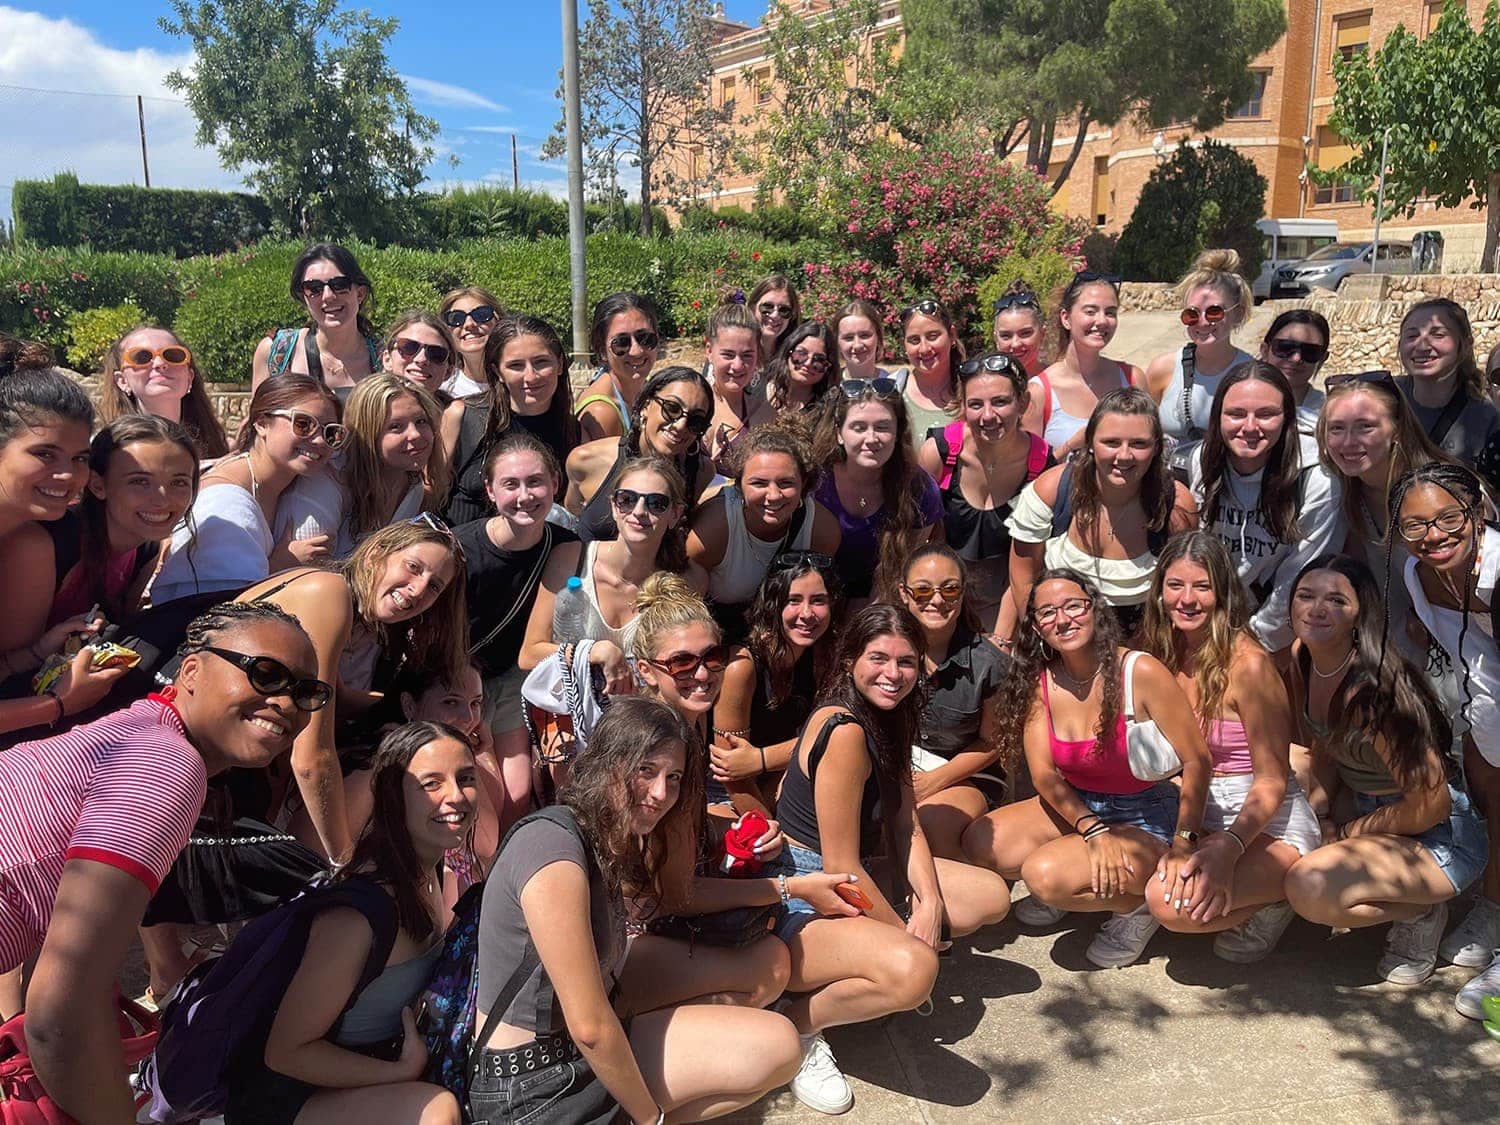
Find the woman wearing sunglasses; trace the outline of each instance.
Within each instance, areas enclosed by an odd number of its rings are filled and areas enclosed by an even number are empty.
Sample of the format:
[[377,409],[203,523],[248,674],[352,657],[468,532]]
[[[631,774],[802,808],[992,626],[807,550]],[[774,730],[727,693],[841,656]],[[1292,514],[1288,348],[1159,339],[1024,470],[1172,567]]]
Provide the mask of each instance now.
[[[0,927],[0,971],[8,975],[35,955],[26,1001],[27,1042],[37,1076],[62,1113],[81,1121],[130,1121],[134,1116],[120,1052],[116,980],[151,896],[184,846],[203,806],[209,778],[234,768],[257,769],[284,753],[333,689],[315,679],[316,660],[309,639],[294,619],[272,606],[221,606],[193,621],[174,685],[83,727],[0,754],[0,851],[8,857],[0,888],[7,906]],[[0,1015],[8,1019],[21,1007],[18,987],[0,998]]]
[[450,400],[444,388],[459,363],[457,343],[451,329],[436,315],[423,309],[409,309],[400,314],[387,329],[382,361],[384,371],[415,383],[447,405]]
[[922,629],[926,645],[924,665],[927,692],[912,753],[914,794],[918,815],[934,855],[961,862],[968,862],[960,841],[969,824],[989,811],[987,796],[973,783],[976,775],[992,766],[999,754],[995,747],[996,702],[1011,662],[985,633],[973,606],[963,562],[946,543],[929,543],[917,549],[908,561],[900,589],[902,602]]
[[929,431],[918,456],[921,466],[938,484],[944,503],[944,532],[948,543],[966,563],[968,597],[983,624],[1007,639],[1014,633],[1015,608],[1003,599],[1009,585],[1010,535],[1007,525],[1012,503],[1021,490],[1054,463],[1045,440],[1023,428],[1023,417],[1029,406],[1029,386],[1024,367],[1010,356],[991,354],[964,361],[959,367],[961,418]]
[[1105,357],[1103,352],[1117,332],[1119,316],[1119,279],[1113,275],[1084,271],[1077,273],[1056,296],[1056,335],[1062,354],[1035,377],[1024,423],[1026,430],[1040,435],[1060,459],[1083,447],[1085,425],[1099,400],[1111,390],[1140,384],[1143,374],[1134,365]]
[[812,495],[837,518],[841,535],[834,562],[852,604],[862,606],[872,597],[894,596],[907,553],[918,544],[942,537],[942,499],[935,482],[917,463],[904,400],[895,381],[878,379],[868,383],[849,379],[837,385],[830,404],[820,413],[813,439],[813,462],[825,468]]
[[617,532],[612,500],[622,467],[633,458],[659,456],[672,461],[685,481],[688,513],[714,476],[713,464],[702,448],[702,439],[712,425],[713,393],[704,376],[692,368],[676,365],[660,369],[644,384],[625,436],[591,441],[571,451],[566,458],[567,486],[565,505],[578,518],[581,537],[587,540],[614,538]]
[[[1384,614],[1374,575],[1355,559],[1332,555],[1312,562],[1295,580],[1292,593],[1296,640],[1290,682],[1301,742],[1312,747],[1311,798],[1321,820],[1323,844],[1291,868],[1284,888],[1296,913],[1320,925],[1349,929],[1392,923],[1377,973],[1394,984],[1416,985],[1430,978],[1440,956],[1474,967],[1489,964],[1491,945],[1460,952],[1452,944],[1465,938],[1463,926],[1443,942],[1449,901],[1478,876],[1485,861],[1485,829],[1444,758],[1452,734],[1447,716],[1422,675],[1381,640]],[[1472,916],[1479,923],[1492,916],[1481,895]]]
[[594,308],[589,341],[595,362],[601,367],[576,404],[583,442],[622,437],[630,429],[643,388],[657,360],[660,343],[657,309],[648,297],[624,290],[603,297]]
[[1112,609],[1128,638],[1139,629],[1158,556],[1170,534],[1198,526],[1198,509],[1191,492],[1169,472],[1157,409],[1144,390],[1123,387],[1104,395],[1090,417],[1079,456],[1047,470],[1020,492],[1007,525],[1011,535],[1010,599],[1019,610],[1031,595],[1031,587],[1043,569],[1069,568],[1088,575]]
[[778,349],[766,365],[764,382],[766,398],[776,414],[816,412],[828,390],[839,382],[837,346],[833,333],[822,322],[808,321],[794,328],[784,335]]
[[833,326],[838,346],[838,361],[843,378],[869,380],[889,377],[891,373],[877,366],[884,354],[884,343],[881,312],[873,303],[856,297],[840,308],[834,318]]
[[306,309],[309,323],[303,328],[279,329],[267,334],[256,347],[252,364],[254,390],[272,376],[291,373],[309,376],[344,400],[359,380],[381,370],[381,344],[363,310],[374,294],[373,285],[347,247],[322,242],[308,247],[298,258],[291,271],[290,292],[293,302]]
[[1220,381],[1210,410],[1210,423],[1205,440],[1190,451],[1187,461],[1189,484],[1199,505],[1204,528],[1217,536],[1232,558],[1237,576],[1249,592],[1250,631],[1269,652],[1282,654],[1293,641],[1288,611],[1290,578],[1312,559],[1339,547],[1345,537],[1338,487],[1318,461],[1303,462],[1292,387],[1276,367],[1257,361],[1233,370]]
[[99,399],[99,421],[104,426],[127,414],[147,414],[184,425],[204,460],[214,461],[228,453],[228,443],[191,351],[170,330],[142,325],[125,334],[107,351],[101,371],[102,392]]
[[776,355],[785,337],[801,323],[801,305],[799,292],[786,276],[777,274],[765,277],[751,290],[746,302],[748,307],[756,316],[760,325],[760,355],[764,360]]
[[[341,905],[311,913],[302,954],[269,1027],[258,1059],[230,1070],[224,1119],[228,1125],[287,1125],[375,1119],[393,1125],[458,1125],[461,1113],[452,1092],[422,1080],[428,1053],[412,1012],[442,951],[452,913],[431,873],[441,866],[445,854],[462,846],[474,822],[479,795],[474,751],[453,726],[421,720],[389,732],[375,753],[371,778],[375,813],[348,863],[331,885],[360,884],[364,906]],[[368,957],[386,952],[378,973],[360,988]]]
[[1192,268],[1176,285],[1183,301],[1182,320],[1188,339],[1185,348],[1157,356],[1146,367],[1145,387],[1160,407],[1163,432],[1178,443],[1199,439],[1208,431],[1210,406],[1220,379],[1234,367],[1251,362],[1255,358],[1232,343],[1232,332],[1248,318],[1253,308],[1253,293],[1239,271],[1241,258],[1233,249],[1204,250],[1195,260]]
[[951,314],[936,300],[927,297],[900,311],[900,329],[908,365],[902,384],[903,397],[910,422],[911,439],[918,448],[931,428],[944,426],[954,419],[959,393],[958,369],[965,357]]
[[1262,342],[1259,358],[1279,370],[1288,380],[1297,406],[1296,414],[1305,465],[1317,457],[1316,433],[1318,417],[1324,402],[1324,392],[1311,386],[1329,353],[1331,333],[1327,320],[1318,312],[1298,308],[1280,313],[1272,322]]
[[[1024,624],[1014,650],[1014,662],[1000,701],[997,739],[1001,761],[1014,770],[1023,754],[1038,795],[1003,807],[975,821],[963,836],[964,852],[1008,879],[1023,878],[1036,903],[1017,914],[1027,924],[1049,924],[1068,911],[1109,912],[1109,917],[1084,954],[1098,968],[1122,967],[1136,961],[1159,926],[1144,898],[1150,893],[1174,903],[1220,888],[1199,883],[1208,877],[1187,867],[1197,848],[1211,769],[1208,752],[1187,700],[1170,671],[1151,655],[1133,653],[1123,644],[1119,623],[1093,583],[1077,571],[1060,568],[1043,571],[1022,607]],[[1126,749],[1127,691],[1133,699],[1132,722],[1153,724],[1183,762],[1181,790],[1170,781],[1144,782],[1132,774]]]
[[360,382],[344,405],[345,442],[326,469],[298,477],[280,500],[273,532],[279,542],[288,536],[300,546],[296,554],[305,561],[347,558],[363,538],[388,524],[410,519],[425,509],[441,508],[449,487],[447,462],[442,456],[437,436],[443,415],[437,399],[419,382],[384,372]]
[[737,300],[725,300],[710,314],[705,337],[706,371],[712,386],[714,400],[712,429],[705,443],[719,472],[727,477],[732,471],[733,450],[755,427],[774,418],[775,412],[763,396],[750,390],[759,369],[759,325],[753,313]]
[[1484,376],[1476,361],[1474,333],[1464,306],[1445,298],[1432,298],[1413,305],[1402,319],[1398,341],[1398,353],[1405,375],[1396,380],[1422,427],[1434,443],[1459,462],[1474,464],[1493,488],[1500,479],[1500,413],[1488,399]]
[[1029,379],[1038,377],[1047,365],[1044,356],[1046,341],[1046,315],[1039,297],[1024,280],[1017,278],[993,304],[992,334],[996,351],[1014,359],[1021,365]]
[[[1500,532],[1493,524],[1493,506],[1478,475],[1466,466],[1435,462],[1412,470],[1394,484],[1389,504],[1392,542],[1406,548],[1405,585],[1417,617],[1446,657],[1459,684],[1463,769],[1468,792],[1488,827],[1487,863],[1475,906],[1466,919],[1441,945],[1440,955],[1458,965],[1489,968],[1460,993],[1458,1009],[1471,1018],[1481,1018],[1480,1000],[1486,995],[1500,995],[1500,909],[1500,651],[1494,635],[1497,566],[1500,562]],[[1456,889],[1468,881],[1450,870]],[[1455,819],[1462,802],[1452,799]]]
[[152,607],[190,597],[240,590],[276,571],[315,558],[327,549],[315,540],[295,541],[289,526],[279,540],[273,533],[282,496],[299,476],[327,471],[334,454],[344,446],[348,433],[340,422],[340,403],[333,391],[306,375],[287,374],[262,382],[253,395],[233,453],[205,474],[190,511],[173,530],[168,557],[151,585]]
[[709,594],[715,618],[732,641],[739,642],[747,630],[746,613],[774,559],[787,551],[812,551],[831,556],[837,550],[841,535],[834,515],[808,495],[815,477],[810,452],[800,431],[776,423],[756,429],[737,447],[732,482],[707,499],[694,514],[687,542],[688,555],[709,573]]
[[476,286],[467,286],[447,292],[440,303],[438,314],[455,338],[459,364],[443,388],[456,400],[483,393],[487,385],[484,363],[485,348],[488,337],[505,312],[498,299],[489,290]]
[[801,729],[813,709],[819,684],[828,676],[837,642],[837,625],[845,609],[842,588],[829,556],[797,549],[777,556],[769,567],[750,607],[748,639],[732,653],[714,715],[720,739],[709,747],[710,779],[724,787],[741,812],[753,801],[768,814],[775,806],[777,788]]

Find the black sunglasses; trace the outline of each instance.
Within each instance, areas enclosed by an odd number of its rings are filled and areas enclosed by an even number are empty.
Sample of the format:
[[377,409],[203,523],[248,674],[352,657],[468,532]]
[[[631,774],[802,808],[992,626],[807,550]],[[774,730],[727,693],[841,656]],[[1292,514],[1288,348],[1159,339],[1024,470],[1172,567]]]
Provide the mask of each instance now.
[[1035,294],[1029,292],[1008,293],[993,301],[993,311],[995,315],[1013,308],[1030,308],[1040,311],[1041,305]]
[[803,550],[791,550],[779,553],[773,560],[769,569],[775,571],[794,569],[805,565],[817,570],[828,570],[834,566],[834,558],[827,554]]
[[761,302],[757,307],[758,312],[763,316],[777,315],[785,319],[791,317],[794,311],[791,305],[771,302]]
[[686,416],[689,431],[701,437],[709,428],[712,422],[712,414],[699,410],[690,410],[677,400],[658,396],[651,401],[656,402],[662,414],[665,426],[673,425]]
[[611,502],[616,511],[622,514],[633,512],[642,501],[651,515],[660,516],[667,512],[671,505],[671,498],[667,494],[652,492],[647,493],[625,488],[616,488],[611,494]]
[[407,338],[397,338],[391,342],[391,349],[399,354],[403,360],[410,361],[417,357],[419,353],[423,354],[426,361],[439,365],[447,364],[451,356],[450,349],[444,344],[426,344]]
[[862,379],[853,379],[845,380],[838,385],[846,398],[853,399],[869,391],[879,397],[892,397],[900,394],[900,387],[893,379],[883,377],[868,380]]
[[1373,370],[1363,372],[1328,375],[1325,380],[1325,387],[1329,388],[1349,384],[1378,384],[1387,386],[1399,393],[1399,389],[1389,370]]
[[326,287],[336,294],[348,293],[355,283],[349,276],[340,275],[324,281],[315,279],[302,281],[298,287],[305,297],[315,299],[321,297]]
[[651,351],[658,347],[660,338],[656,331],[641,328],[633,333],[619,333],[610,337],[607,342],[607,346],[612,353],[618,356],[624,356],[630,352],[632,341],[644,350]]
[[966,360],[959,365],[959,374],[962,379],[974,378],[982,371],[993,374],[1005,374],[1014,377],[1024,378],[1024,371],[1014,357],[998,353]]
[[940,315],[942,311],[942,306],[936,299],[926,298],[915,302],[901,310],[899,316],[903,323],[914,315],[919,314],[931,317]]
[[477,325],[482,326],[488,324],[499,315],[497,310],[490,306],[482,305],[469,310],[451,309],[442,315],[443,322],[453,329],[461,328],[466,320],[471,319]]
[[701,653],[679,653],[671,655],[664,660],[647,659],[645,662],[678,680],[684,680],[695,677],[700,667],[705,668],[712,673],[722,672],[727,665],[732,654],[731,646],[721,643],[713,646]]
[[1269,343],[1269,349],[1272,355],[1280,359],[1289,360],[1295,357],[1310,365],[1315,365],[1323,362],[1329,354],[1329,347],[1325,345],[1288,339],[1275,339]]
[[811,371],[819,373],[827,372],[830,366],[830,361],[827,355],[810,353],[803,349],[796,349],[790,353],[789,357],[792,363],[805,366]]
[[331,699],[333,690],[329,684],[317,678],[299,678],[282,662],[270,656],[246,654],[206,645],[201,651],[206,651],[239,667],[245,674],[252,688],[259,694],[269,697],[284,694],[288,695],[298,710],[312,712],[320,711]]
[[1098,282],[1107,284],[1118,292],[1122,280],[1119,275],[1100,271],[1084,270],[1075,274],[1066,287],[1064,304],[1066,305],[1074,294],[1085,285]]

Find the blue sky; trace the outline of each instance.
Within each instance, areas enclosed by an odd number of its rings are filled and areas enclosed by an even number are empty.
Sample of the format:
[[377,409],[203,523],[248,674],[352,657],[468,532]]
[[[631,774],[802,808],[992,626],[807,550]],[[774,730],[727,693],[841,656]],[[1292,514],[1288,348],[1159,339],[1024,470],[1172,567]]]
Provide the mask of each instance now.
[[[141,183],[140,143],[134,94],[143,94],[152,182],[156,186],[235,187],[238,177],[218,167],[216,154],[193,145],[193,118],[160,83],[163,74],[190,61],[185,42],[160,31],[156,20],[168,11],[166,3],[115,0],[0,0],[0,207],[0,216],[10,217],[10,183],[72,169],[84,182]],[[386,49],[396,69],[407,78],[416,106],[440,122],[439,152],[457,157],[456,169],[439,160],[429,171],[433,182],[511,181],[511,133],[517,134],[521,183],[560,194],[566,186],[562,162],[540,162],[536,153],[560,115],[555,93],[561,57],[560,4],[422,3],[417,0],[382,0],[364,5],[376,15],[397,17],[401,25]],[[766,10],[758,0],[729,0],[728,16],[754,24]],[[587,1],[580,0],[580,18],[586,17]]]

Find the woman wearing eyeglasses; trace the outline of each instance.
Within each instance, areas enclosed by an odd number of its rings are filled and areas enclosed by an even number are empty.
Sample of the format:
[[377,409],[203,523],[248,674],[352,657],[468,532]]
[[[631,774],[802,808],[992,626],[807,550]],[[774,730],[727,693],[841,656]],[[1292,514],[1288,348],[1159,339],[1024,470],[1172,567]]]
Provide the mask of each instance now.
[[759,324],[754,314],[741,303],[727,299],[710,314],[705,336],[706,366],[714,399],[712,429],[704,439],[717,471],[726,476],[732,472],[733,452],[753,428],[774,418],[775,411],[762,395],[751,391],[759,366]]
[[618,533],[611,498],[616,490],[619,472],[627,461],[640,457],[660,456],[672,461],[684,479],[688,514],[715,474],[711,460],[702,449],[702,439],[712,425],[713,393],[702,373],[691,368],[676,365],[658,370],[642,387],[640,397],[630,418],[630,428],[623,437],[588,442],[569,452],[565,463],[568,480],[565,507],[578,518],[580,534],[585,541],[612,538]]
[[828,389],[839,382],[837,347],[833,334],[822,322],[808,321],[789,331],[766,366],[764,383],[768,402],[776,414],[816,411]]
[[777,274],[765,277],[752,289],[747,299],[747,306],[757,316],[760,326],[760,355],[763,361],[776,354],[786,335],[801,324],[801,302],[797,289],[785,276]]
[[483,393],[487,385],[484,362],[486,340],[505,312],[498,299],[489,290],[476,286],[467,286],[447,292],[439,306],[439,317],[454,335],[460,362],[443,388],[456,400]]
[[[184,846],[204,804],[209,779],[235,768],[258,769],[286,751],[333,689],[316,679],[313,646],[297,621],[273,606],[221,606],[193,621],[173,686],[83,727],[0,754],[0,853],[7,857],[0,884],[7,907],[0,917],[0,971],[8,974],[33,956],[37,958],[26,995],[26,1040],[38,1078],[61,1112],[80,1121],[130,1121],[134,1114],[119,1045],[116,979],[151,896]],[[0,1016],[8,1018],[21,1006],[18,991],[0,999]]]
[[1046,344],[1046,317],[1039,297],[1024,280],[1017,278],[994,303],[992,333],[996,351],[1019,362],[1029,379],[1038,377],[1047,365],[1043,355]]
[[[1500,991],[1500,866],[1500,653],[1495,636],[1497,572],[1500,568],[1500,532],[1492,525],[1493,506],[1478,475],[1464,465],[1431,462],[1406,474],[1393,486],[1389,504],[1393,542],[1399,542],[1410,555],[1405,564],[1405,584],[1416,614],[1453,669],[1463,701],[1462,762],[1468,791],[1488,827],[1487,865],[1474,909],[1438,950],[1445,959],[1466,967],[1490,967],[1462,990],[1456,1006],[1469,1018],[1482,1018],[1481,1000]],[[1455,875],[1453,884],[1461,890],[1464,881]]]
[[447,405],[450,400],[443,388],[458,364],[458,347],[453,333],[438,316],[424,309],[411,309],[403,312],[388,326],[382,359],[385,372],[401,377],[418,385]]
[[1305,463],[1311,463],[1317,456],[1316,434],[1318,417],[1325,399],[1323,391],[1311,385],[1329,354],[1331,335],[1327,320],[1318,312],[1300,308],[1284,311],[1273,320],[1262,342],[1259,359],[1280,370],[1290,384],[1296,405],[1296,415]]
[[[1206,876],[1187,867],[1197,849],[1211,769],[1209,754],[1185,696],[1170,671],[1152,656],[1127,649],[1116,617],[1092,582],[1077,571],[1059,567],[1042,573],[1022,606],[1024,624],[1014,650],[1014,662],[1000,701],[997,738],[1001,761],[1013,769],[1023,753],[1038,795],[1000,808],[975,821],[962,837],[965,853],[1009,879],[1022,878],[1039,904],[1017,912],[1029,924],[1048,924],[1066,911],[1111,912],[1084,955],[1099,968],[1123,967],[1136,961],[1159,926],[1144,898],[1152,893],[1174,903],[1190,899]],[[1181,790],[1169,781],[1142,781],[1132,773],[1126,747],[1127,721],[1156,724],[1155,737],[1167,741],[1183,763]]]
[[1138,385],[1143,375],[1134,365],[1108,358],[1102,353],[1116,334],[1119,316],[1119,279],[1114,276],[1085,270],[1076,274],[1056,296],[1057,316],[1056,329],[1061,355],[1036,376],[1023,425],[1029,431],[1040,435],[1060,459],[1083,447],[1085,425],[1099,400],[1111,390]]
[[590,333],[590,346],[600,370],[576,404],[583,442],[625,436],[637,409],[643,388],[657,360],[660,341],[657,310],[648,297],[623,290],[606,296],[595,305]]
[[306,374],[275,375],[254,392],[233,453],[206,473],[188,516],[173,529],[168,556],[150,587],[153,608],[188,597],[239,590],[280,569],[316,558],[323,548],[315,540],[295,541],[289,527],[278,541],[273,533],[282,496],[299,476],[326,470],[332,457],[344,444],[348,433],[340,422],[340,403],[334,392]]
[[308,375],[343,400],[359,380],[381,370],[381,344],[363,310],[366,301],[373,297],[373,285],[347,247],[322,242],[308,247],[298,258],[291,271],[290,292],[293,301],[308,310],[307,327],[275,330],[258,343],[252,362],[254,390],[272,376],[291,373]]
[[938,484],[944,503],[944,529],[947,542],[965,562],[968,596],[980,621],[1006,639],[1014,633],[1014,607],[1003,599],[1009,585],[1010,533],[1007,524],[1014,498],[1054,462],[1045,440],[1023,428],[1022,420],[1030,402],[1026,372],[1017,360],[997,353],[966,360],[959,367],[961,418],[942,427],[929,430],[920,452],[920,465]]
[[1423,428],[1434,443],[1457,461],[1474,464],[1493,488],[1500,479],[1500,411],[1487,398],[1484,376],[1476,361],[1474,333],[1464,306],[1445,298],[1432,298],[1413,305],[1402,319],[1397,349],[1405,375],[1397,381]]
[[[921,627],[926,643],[924,663],[927,690],[913,752],[913,785],[918,814],[934,855],[961,862],[968,862],[960,841],[969,824],[989,811],[988,799],[972,780],[996,761],[995,737],[996,703],[1011,661],[986,635],[974,609],[962,559],[945,543],[929,543],[917,549],[908,560],[900,589],[903,604]],[[992,893],[1009,898],[1002,882]]]
[[951,314],[936,300],[927,297],[900,311],[900,329],[908,365],[902,384],[902,393],[910,423],[911,439],[917,449],[930,429],[948,424],[956,414],[959,392],[958,369],[965,357]]
[[193,439],[201,458],[212,462],[228,453],[228,443],[191,351],[169,330],[144,325],[125,334],[106,354],[101,371],[102,392],[99,397],[99,419],[102,426],[128,414],[146,414],[182,424]]
[[885,353],[881,312],[873,303],[856,297],[840,308],[832,322],[838,346],[838,362],[844,378],[870,380],[890,377],[890,373],[877,365]]
[[773,560],[787,551],[813,551],[830,557],[839,547],[840,535],[837,518],[808,494],[816,477],[808,447],[800,432],[777,423],[756,429],[737,448],[732,482],[708,498],[694,513],[687,542],[688,555],[709,573],[708,591],[715,617],[731,641],[741,641],[747,629],[746,614]]
[[1251,362],[1255,358],[1232,343],[1232,332],[1248,318],[1253,308],[1253,293],[1239,271],[1240,257],[1233,249],[1203,251],[1176,287],[1183,300],[1182,320],[1188,337],[1184,349],[1158,355],[1145,369],[1145,387],[1160,407],[1163,432],[1178,443],[1200,439],[1208,431],[1210,407],[1220,379],[1234,367]]

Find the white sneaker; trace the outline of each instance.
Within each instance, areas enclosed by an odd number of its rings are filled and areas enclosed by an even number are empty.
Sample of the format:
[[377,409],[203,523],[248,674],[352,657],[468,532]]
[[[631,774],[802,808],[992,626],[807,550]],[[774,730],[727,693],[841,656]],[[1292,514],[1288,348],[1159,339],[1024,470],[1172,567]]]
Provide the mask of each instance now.
[[1493,958],[1487,969],[1469,981],[1458,993],[1455,1000],[1455,1006],[1460,1013],[1471,1019],[1482,1020],[1487,1017],[1481,1005],[1486,996],[1500,997],[1500,947],[1492,953]]
[[790,1084],[791,1091],[802,1104],[819,1112],[834,1115],[846,1112],[852,1107],[854,1099],[852,1090],[837,1064],[831,1048],[821,1032],[802,1037],[803,1057],[800,1069]]
[[1040,928],[1054,926],[1068,914],[1067,910],[1048,905],[1033,894],[1014,904],[1011,913],[1022,925]]
[[1472,909],[1465,918],[1441,944],[1439,951],[1443,959],[1459,966],[1473,968],[1484,968],[1490,964],[1495,949],[1500,946],[1500,904],[1482,895],[1477,895]]
[[1160,924],[1151,914],[1145,903],[1131,912],[1111,915],[1084,952],[1089,962],[1100,968],[1120,968],[1135,962],[1141,955]]
[[1448,911],[1447,902],[1434,905],[1421,915],[1409,920],[1392,924],[1388,935],[1386,952],[1377,965],[1377,970],[1384,979],[1398,985],[1415,985],[1426,981],[1435,970],[1439,944],[1447,921]]
[[1213,944],[1213,953],[1222,960],[1245,964],[1258,962],[1270,954],[1296,914],[1285,901],[1264,906],[1237,926],[1219,933]]

